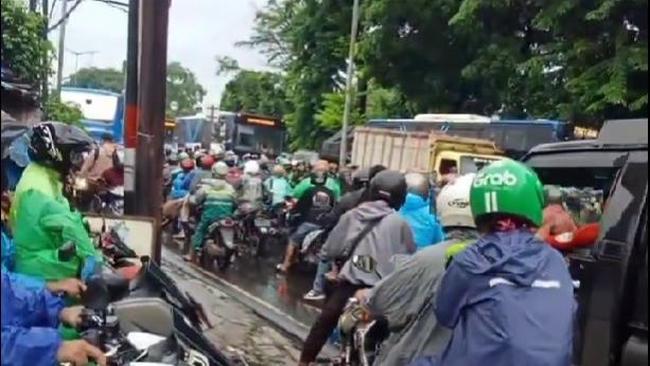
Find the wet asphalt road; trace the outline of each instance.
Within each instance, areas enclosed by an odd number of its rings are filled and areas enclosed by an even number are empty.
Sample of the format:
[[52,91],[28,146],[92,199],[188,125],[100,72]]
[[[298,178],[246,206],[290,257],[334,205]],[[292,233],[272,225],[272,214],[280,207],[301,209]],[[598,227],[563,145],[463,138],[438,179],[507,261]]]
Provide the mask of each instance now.
[[204,331],[205,336],[240,365],[293,365],[297,364],[300,352],[300,344],[296,340],[280,331],[272,324],[259,316],[246,306],[242,306],[241,300],[231,296],[215,285],[213,281],[183,261],[179,255],[169,250],[163,250],[163,268],[178,284],[180,288],[192,294],[204,307],[213,328]]
[[[274,267],[281,261],[285,248],[285,244],[274,240],[268,244],[265,255],[259,258],[253,258],[246,254],[238,257],[232,265],[223,273],[215,269],[210,272],[245,292],[281,310],[308,328],[315,320],[319,312],[318,307],[321,303],[315,302],[307,302],[302,299],[303,295],[310,290],[314,276],[315,268],[302,265],[295,268],[293,272],[286,276],[277,274]],[[167,247],[175,253],[180,253],[180,244],[177,240],[175,244]]]

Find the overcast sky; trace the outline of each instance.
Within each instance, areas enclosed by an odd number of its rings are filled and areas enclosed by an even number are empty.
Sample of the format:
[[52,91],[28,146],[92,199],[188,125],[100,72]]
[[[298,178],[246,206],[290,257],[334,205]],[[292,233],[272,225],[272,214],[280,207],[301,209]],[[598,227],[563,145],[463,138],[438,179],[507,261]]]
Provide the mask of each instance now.
[[[262,8],[267,0],[172,0],[172,6],[170,10],[168,61],[178,61],[195,73],[203,86],[208,92],[204,105],[216,104],[228,79],[216,76],[216,55],[226,55],[238,60],[242,68],[255,69],[266,69],[265,58],[256,51],[248,48],[235,47],[236,42],[247,39],[251,35],[256,11]],[[78,52],[97,51],[95,55],[82,55],[78,57],[78,68],[90,66],[120,68],[126,56],[127,30],[127,14],[109,6],[89,0],[84,0],[71,16],[67,27],[65,48],[70,51]],[[65,53],[64,78],[75,71],[75,56],[69,52]],[[58,31],[53,31],[49,36],[58,48]],[[56,8],[54,13],[61,13]]]

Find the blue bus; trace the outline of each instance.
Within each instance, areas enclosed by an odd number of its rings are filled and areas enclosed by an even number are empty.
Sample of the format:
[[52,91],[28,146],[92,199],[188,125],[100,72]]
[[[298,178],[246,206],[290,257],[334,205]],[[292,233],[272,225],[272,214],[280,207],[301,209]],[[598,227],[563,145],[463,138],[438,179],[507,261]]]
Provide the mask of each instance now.
[[550,120],[494,120],[487,117],[467,115],[461,119],[448,117],[436,118],[436,116],[448,116],[446,115],[420,115],[413,119],[378,119],[370,120],[365,126],[370,127],[396,129],[407,131],[420,131],[425,132],[438,131],[452,135],[485,139],[493,141],[509,156],[516,159],[522,157],[532,148],[540,144],[546,143],[566,141],[574,139],[573,127],[565,122]]
[[72,104],[80,108],[84,117],[82,123],[89,134],[96,140],[100,140],[102,135],[109,134],[113,136],[115,142],[123,144],[124,106],[124,95],[104,90],[70,87],[63,87],[61,91],[61,101],[65,103]]

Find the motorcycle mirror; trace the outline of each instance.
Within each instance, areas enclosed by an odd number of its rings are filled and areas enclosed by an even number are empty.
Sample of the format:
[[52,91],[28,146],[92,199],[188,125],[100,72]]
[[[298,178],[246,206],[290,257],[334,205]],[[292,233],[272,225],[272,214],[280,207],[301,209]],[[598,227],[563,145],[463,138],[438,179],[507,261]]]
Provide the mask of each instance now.
[[81,299],[82,303],[86,308],[97,311],[103,311],[108,307],[110,294],[106,283],[102,277],[98,275],[94,275],[86,282],[87,290],[82,294]]
[[370,256],[364,255],[354,255],[352,258],[352,264],[358,269],[364,272],[373,274],[377,272],[376,271],[377,263],[375,259]]
[[72,241],[68,241],[63,244],[58,250],[58,260],[62,262],[68,262],[72,260],[76,255],[76,244]]

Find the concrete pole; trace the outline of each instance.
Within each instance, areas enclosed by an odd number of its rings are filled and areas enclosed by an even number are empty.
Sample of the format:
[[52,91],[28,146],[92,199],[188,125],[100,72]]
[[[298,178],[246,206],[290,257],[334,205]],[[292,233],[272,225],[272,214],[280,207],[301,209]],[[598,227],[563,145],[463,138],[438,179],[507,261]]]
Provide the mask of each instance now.
[[348,149],[347,144],[347,133],[352,105],[354,70],[354,60],[356,52],[356,40],[358,31],[359,19],[359,0],[354,0],[349,51],[346,85],[346,96],[342,127],[341,132],[341,138],[339,162],[339,166],[342,167],[346,166]]
[[62,84],[63,74],[62,76],[63,71],[65,51],[65,40],[67,20],[66,18],[67,8],[67,4],[68,0],[62,0],[61,12],[61,16],[63,21],[60,27],[58,56],[57,77],[56,89],[59,96],[60,96]]
[[163,190],[162,176],[164,153],[164,129],[166,98],[167,48],[168,21],[170,0],[142,0],[140,6],[140,57],[138,99],[138,108],[139,112],[136,157],[136,178],[135,182],[136,202],[136,213],[141,216],[148,216],[154,219],[155,244],[153,260],[160,264],[161,250],[161,242],[160,231],[162,198]]

